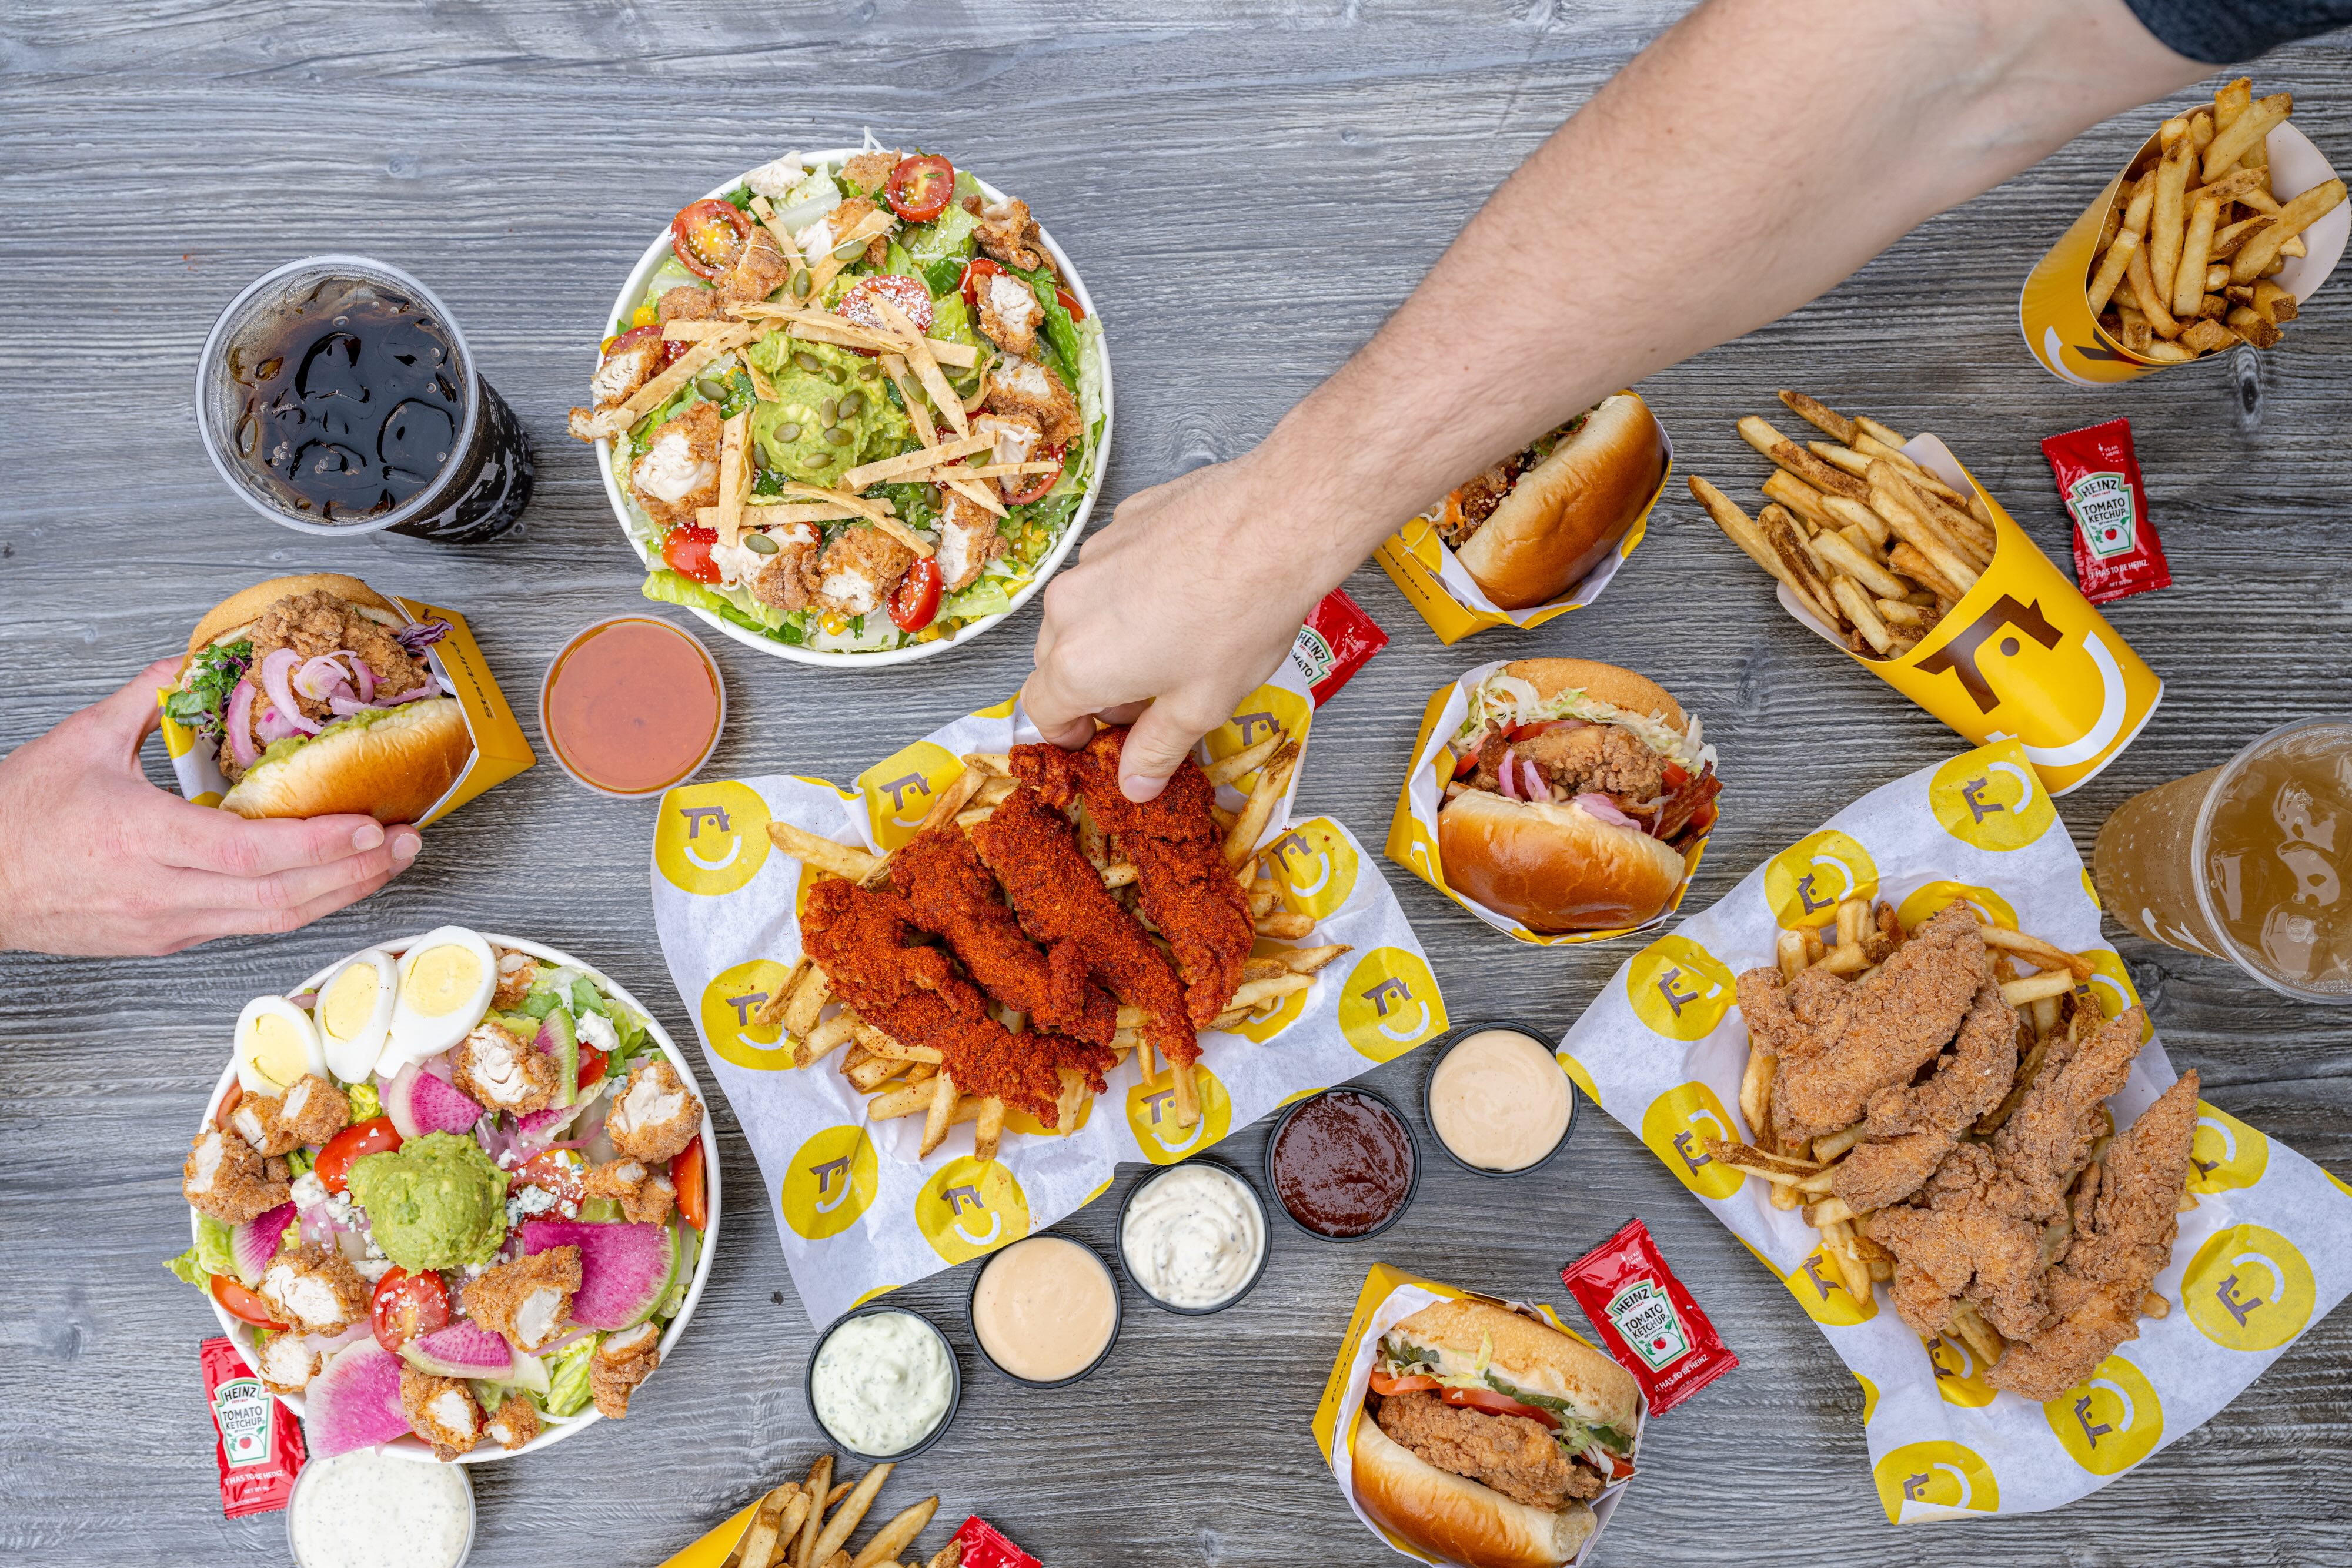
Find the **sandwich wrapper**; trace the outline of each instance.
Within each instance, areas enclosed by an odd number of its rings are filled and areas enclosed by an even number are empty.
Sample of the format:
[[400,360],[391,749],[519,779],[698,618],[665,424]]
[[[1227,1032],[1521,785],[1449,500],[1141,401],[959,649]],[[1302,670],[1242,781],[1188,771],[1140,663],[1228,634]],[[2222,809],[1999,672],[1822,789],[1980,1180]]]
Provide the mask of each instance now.
[[[437,619],[449,624],[449,632],[426,648],[425,659],[443,693],[457,696],[473,744],[473,754],[452,784],[413,825],[424,828],[488,789],[532,767],[536,759],[509,705],[496,683],[465,618],[457,612],[394,595],[388,595],[410,622]],[[229,787],[218,766],[215,743],[173,720],[167,712],[162,716],[161,729],[181,793],[194,804],[217,807]],[[170,696],[169,688],[157,692],[159,706]]]
[[2049,791],[2061,796],[2087,782],[2125,750],[2155,713],[2164,685],[2088,601],[2069,573],[2051,561],[1934,434],[1921,434],[1906,444],[1905,455],[1963,495],[1975,494],[1990,510],[1996,536],[1995,553],[1976,584],[1909,652],[1895,659],[1864,658],[1852,651],[1799,603],[1785,585],[1775,585],[1780,602],[1790,614],[1974,744],[2016,741]]
[[1456,760],[1450,744],[1466,716],[1472,693],[1486,679],[1512,661],[1496,660],[1473,668],[1429,698],[1404,781],[1401,788],[1385,847],[1386,855],[1487,925],[1522,942],[1537,945],[1573,945],[1613,938],[1654,926],[1670,918],[1684,898],[1704,850],[1704,839],[1686,855],[1685,876],[1664,909],[1640,925],[1544,935],[1455,891],[1445,880],[1436,820]]
[[[1837,903],[1852,895],[1889,900],[1908,929],[1960,898],[2000,923],[2092,956],[2094,992],[2109,1018],[2137,999],[2123,963],[2101,937],[2099,907],[2070,836],[2016,742],[1983,747],[1879,788],[1755,870],[1719,903],[1644,947],[1620,968],[1561,1041],[1562,1062],[1587,1096],[1630,1130],[1783,1282],[1859,1381],[1874,1484],[1893,1522],[2038,1511],[2076,1500],[2200,1426],[2245,1388],[2352,1288],[2352,1187],[2222,1110],[2200,1101],[2189,1186],[2198,1205],[2182,1215],[2171,1259],[2151,1287],[2171,1303],[2065,1396],[2042,1405],[1990,1387],[1966,1348],[1943,1338],[1926,1344],[1899,1318],[1883,1284],[1866,1302],[1850,1297],[1801,1212],[1771,1208],[1767,1185],[1711,1160],[1701,1139],[1749,1137],[1737,1105],[1748,1046],[1734,988],[1740,972],[1772,966],[1780,930],[1832,924]],[[2108,1103],[2124,1128],[2178,1076],[2152,1033],[2124,1088]]]
[[[938,729],[864,771],[851,789],[785,775],[686,784],[662,798],[653,847],[652,899],[659,940],[679,995],[762,1171],[786,1261],[805,1310],[819,1324],[888,1289],[996,1250],[1065,1217],[1108,1190],[1120,1160],[1172,1165],[1300,1095],[1351,1078],[1446,1032],[1447,1009],[1420,945],[1371,857],[1331,818],[1293,821],[1291,798],[1278,804],[1263,840],[1287,909],[1318,917],[1307,944],[1347,943],[1352,946],[1272,1014],[1232,1034],[1202,1032],[1199,1124],[1180,1129],[1165,1070],[1150,1091],[1131,1058],[1108,1073],[1108,1086],[1066,1134],[1045,1132],[1015,1108],[995,1161],[976,1162],[971,1125],[957,1126],[927,1160],[918,1156],[923,1117],[868,1123],[866,1101],[827,1056],[813,1071],[796,1071],[793,1040],[752,1020],[802,952],[796,915],[811,879],[800,862],[771,845],[765,824],[777,820],[880,852],[908,841],[969,753],[999,753],[1040,737],[1011,699]],[[1212,758],[1234,754],[1278,727],[1304,743],[1313,713],[1306,675],[1289,661],[1205,741]]]
[[[2019,308],[2021,333],[2035,360],[2053,374],[2078,385],[2095,386],[2131,381],[2150,373],[2228,357],[2218,353],[2186,361],[2159,361],[2140,358],[2099,327],[2089,308],[2086,289],[2104,223],[2127,175],[2161,156],[2160,132],[2150,137],[2031,271],[2021,289]],[[2303,302],[2317,291],[2334,270],[2352,233],[2352,204],[2325,214],[2302,234],[2307,255],[2287,259],[2274,280]],[[2327,159],[2290,120],[2272,128],[2264,141],[2273,195],[2282,202],[2335,176]]]
[[[1428,1563],[1446,1561],[1398,1538],[1370,1519],[1358,1502],[1353,1483],[1352,1437],[1381,1336],[1399,1321],[1441,1301],[1474,1300],[1538,1318],[1598,1353],[1600,1349],[1561,1322],[1555,1309],[1546,1305],[1508,1301],[1412,1274],[1384,1263],[1375,1263],[1366,1278],[1312,1422],[1319,1451],[1359,1521],[1399,1552]],[[1648,1415],[1647,1401],[1638,1394],[1633,1460],[1638,1474],[1612,1482],[1590,1502],[1596,1525],[1568,1568],[1590,1562],[1625,1490],[1638,1477],[1640,1447]]]
[[1673,475],[1673,443],[1661,423],[1659,434],[1666,452],[1658,484],[1617,547],[1579,581],[1550,601],[1520,610],[1507,610],[1494,603],[1440,537],[1429,513],[1412,518],[1378,547],[1378,562],[1444,643],[1449,645],[1486,628],[1507,625],[1526,629],[1538,626],[1597,600],[1645,535],[1648,517]]

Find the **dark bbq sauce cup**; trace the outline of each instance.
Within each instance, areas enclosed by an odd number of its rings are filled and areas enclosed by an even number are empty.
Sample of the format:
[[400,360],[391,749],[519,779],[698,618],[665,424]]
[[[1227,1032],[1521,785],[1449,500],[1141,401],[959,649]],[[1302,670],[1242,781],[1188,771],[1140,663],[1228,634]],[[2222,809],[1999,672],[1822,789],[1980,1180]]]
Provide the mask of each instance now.
[[1297,1103],[1277,1123],[1265,1148],[1266,1178],[1282,1212],[1300,1231],[1325,1240],[1355,1241],[1381,1234],[1400,1220],[1417,1193],[1421,1165],[1417,1142],[1409,1122],[1391,1102],[1370,1090],[1342,1084]]

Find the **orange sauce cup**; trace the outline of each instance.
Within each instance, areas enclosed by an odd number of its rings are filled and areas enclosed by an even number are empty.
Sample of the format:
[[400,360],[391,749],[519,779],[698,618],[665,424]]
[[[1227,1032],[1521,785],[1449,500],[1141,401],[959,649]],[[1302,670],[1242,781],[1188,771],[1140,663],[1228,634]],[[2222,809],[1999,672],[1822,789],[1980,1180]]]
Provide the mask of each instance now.
[[550,750],[570,777],[598,793],[626,799],[655,796],[698,773],[716,747],[727,714],[724,689],[716,662],[700,640],[664,618],[630,614],[595,622],[573,635],[551,664],[541,691],[541,723]]

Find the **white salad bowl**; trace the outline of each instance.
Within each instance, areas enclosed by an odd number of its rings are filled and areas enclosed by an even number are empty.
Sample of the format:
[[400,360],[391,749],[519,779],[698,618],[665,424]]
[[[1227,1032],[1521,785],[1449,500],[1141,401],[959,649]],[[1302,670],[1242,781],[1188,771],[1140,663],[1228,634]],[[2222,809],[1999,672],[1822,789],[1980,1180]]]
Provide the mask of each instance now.
[[[1107,476],[1114,423],[1114,393],[1106,326],[1094,340],[1101,378],[1103,426],[1088,487],[1061,536],[1004,612],[974,620],[954,637],[876,653],[813,650],[767,638],[697,605],[683,607],[730,640],[767,654],[802,664],[843,668],[875,668],[926,659],[957,649],[1015,614],[1043,588],[1083,534]],[[642,300],[654,275],[672,256],[671,232],[667,225],[640,257],[617,294],[599,342],[621,328]],[[604,493],[627,542],[650,570],[655,564],[652,549],[633,526],[631,507],[612,461],[612,441],[601,438],[594,444]],[[1039,236],[1059,269],[1062,283],[1099,324],[1097,308],[1071,259],[1040,223]],[[800,153],[804,161],[839,163],[866,149],[850,146]],[[707,193],[705,199],[722,198],[746,183],[751,170]],[[991,202],[1003,201],[1005,193],[975,173],[972,177]]]
[[[706,1220],[688,1294],[658,1342],[658,1354],[665,1366],[692,1316],[708,1278],[720,1225],[721,1198],[716,1130],[709,1113],[709,1099],[688,1062],[655,1016],[621,986],[593,967],[551,946],[486,932],[478,934],[494,947],[521,951],[551,966],[576,967],[590,976],[607,994],[645,1018],[648,1034],[705,1109],[700,1130],[705,1154]],[[604,1418],[592,1404],[573,1417],[544,1417],[541,1432],[523,1447],[509,1451],[488,1438],[451,1462],[461,1464],[487,1463],[535,1452],[574,1435]],[[206,1297],[226,1333],[252,1370],[256,1353],[254,1329],[230,1315],[208,1291]],[[435,1463],[431,1448],[411,1433],[385,1446],[385,1451],[403,1458]],[[207,1124],[237,1076],[233,1055],[205,1108]],[[324,967],[284,994],[298,997],[325,983],[349,956]],[[299,1417],[304,1416],[307,1403],[301,1396],[278,1395],[275,1396]],[[375,946],[397,956],[425,933]],[[190,1209],[192,1239],[198,1239],[198,1216]],[[658,1368],[647,1381],[649,1385],[662,1375]]]

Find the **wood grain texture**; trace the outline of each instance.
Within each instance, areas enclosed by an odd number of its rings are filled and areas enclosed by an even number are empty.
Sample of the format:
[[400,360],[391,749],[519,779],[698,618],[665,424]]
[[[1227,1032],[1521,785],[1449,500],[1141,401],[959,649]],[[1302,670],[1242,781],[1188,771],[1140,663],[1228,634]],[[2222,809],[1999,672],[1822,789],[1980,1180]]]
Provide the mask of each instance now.
[[[1244,449],[1371,332],[1496,183],[1679,9],[1672,1],[1269,5],[469,5],[15,2],[0,23],[7,177],[0,192],[0,746],[17,745],[173,650],[199,612],[261,574],[326,566],[467,612],[528,728],[547,656],[578,625],[641,602],[588,452],[562,434],[617,279],[683,198],[783,149],[877,136],[940,148],[1030,200],[1084,269],[1108,323],[1122,401],[1110,498]],[[1507,1294],[1558,1299],[1557,1267],[1639,1213],[1743,1358],[1741,1371],[1655,1427],[1602,1562],[1983,1562],[2303,1563],[2352,1558],[2339,1461],[2352,1429],[2352,1318],[2325,1321],[2230,1410],[2137,1472],[2060,1513],[1894,1534],[1871,1495],[1856,1385],[1779,1286],[1619,1127],[1591,1113],[1557,1165],[1513,1187],[1432,1165],[1416,1210],[1370,1249],[1278,1238],[1270,1276],[1241,1309],[1203,1321],[1133,1307],[1118,1355],[1080,1388],[1036,1395],[996,1380],[968,1349],[960,1270],[904,1292],[965,1343],[966,1403],[950,1440],[894,1480],[885,1502],[940,1490],[944,1521],[982,1510],[1048,1561],[1211,1564],[1396,1560],[1347,1515],[1306,1427],[1353,1292],[1373,1257]],[[450,920],[539,936],[604,966],[689,1040],[647,920],[647,809],[596,800],[543,766],[436,828],[418,865],[370,904],[292,936],[129,964],[1,957],[0,1548],[26,1562],[272,1560],[282,1522],[220,1520],[194,1349],[210,1313],[158,1266],[187,1235],[173,1176],[239,1004],[369,940]],[[2063,805],[2079,844],[2128,792],[2212,763],[2274,722],[2341,705],[2347,624],[2342,410],[2352,389],[2352,317],[2338,288],[2242,378],[2226,360],[2110,392],[2064,387],[2027,358],[2013,316],[2021,275],[2153,122],[2144,114],[2087,134],[2032,172],[1921,229],[1823,300],[1645,383],[1691,471],[1745,494],[1763,474],[1731,426],[1786,383],[1949,443],[2054,556],[2067,537],[2037,439],[2118,413],[2132,417],[2178,586],[2115,606],[2112,620],[2170,683],[2163,709],[2126,758]],[[480,551],[300,539],[245,514],[199,451],[188,398],[196,348],[218,307],[268,265],[334,247],[406,264],[441,291],[539,446],[539,497],[516,537]],[[1600,655],[1653,673],[1711,724],[1730,784],[1693,908],[1857,793],[1957,750],[1952,735],[1781,617],[1758,572],[1675,495],[1605,600],[1547,629],[1443,650],[1376,570],[1349,584],[1394,642],[1322,716],[1303,802],[1378,843],[1424,695],[1461,667],[1511,652]],[[721,1103],[729,1232],[684,1349],[618,1423],[540,1458],[478,1469],[483,1563],[655,1563],[814,1453],[800,1375],[814,1336],[786,1277],[754,1168]],[[2179,1065],[2202,1068],[2210,1098],[2339,1171],[2352,1171],[2352,1032],[2340,1014],[2283,1005],[2218,965],[2121,940]],[[714,638],[737,716],[712,770],[849,776],[888,747],[1016,687],[1035,609],[971,649],[912,669],[839,675],[771,662]],[[1507,1014],[1564,1030],[1625,950],[1520,948],[1392,873],[1460,1019]],[[2326,44],[2284,51],[2262,68],[2321,146],[2352,149],[2352,67]],[[1409,1057],[1370,1081],[1412,1101],[1424,1064]],[[1117,1192],[1066,1228],[1107,1244]],[[1248,1165],[1264,1141],[1252,1128],[1224,1151]]]

